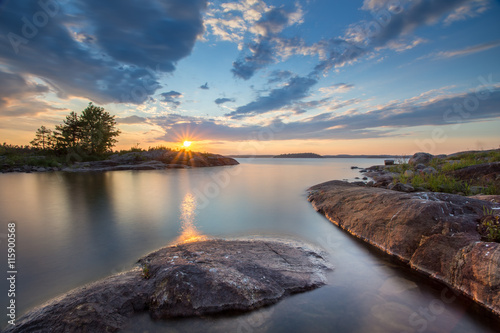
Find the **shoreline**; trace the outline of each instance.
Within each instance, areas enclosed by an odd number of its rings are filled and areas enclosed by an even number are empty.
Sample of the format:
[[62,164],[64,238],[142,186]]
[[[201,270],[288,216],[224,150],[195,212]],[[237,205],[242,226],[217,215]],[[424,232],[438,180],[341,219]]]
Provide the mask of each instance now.
[[233,158],[215,154],[188,152],[181,152],[163,151],[159,150],[157,151],[131,152],[123,154],[114,154],[105,160],[78,162],[65,166],[50,167],[34,166],[25,164],[9,166],[7,165],[0,166],[0,173],[23,173],[46,172],[100,172],[130,170],[153,170],[176,169],[185,169],[201,167],[209,167],[233,165],[240,164]]
[[442,283],[454,289],[500,318],[500,243],[482,241],[476,229],[476,220],[481,214],[483,207],[490,209],[500,209],[500,204],[451,194],[424,192],[404,193],[386,189],[368,187],[340,181],[331,181],[310,187],[308,198],[315,210],[322,214],[331,222],[357,238],[381,250],[405,264],[412,269]]

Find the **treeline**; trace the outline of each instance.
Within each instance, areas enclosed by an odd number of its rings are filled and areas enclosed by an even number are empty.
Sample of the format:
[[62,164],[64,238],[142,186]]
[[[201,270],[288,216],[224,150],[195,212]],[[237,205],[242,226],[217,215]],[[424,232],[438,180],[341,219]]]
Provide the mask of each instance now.
[[110,151],[117,141],[116,138],[120,133],[116,128],[116,122],[115,118],[102,108],[89,103],[88,107],[84,109],[80,115],[72,111],[60,125],[56,125],[55,130],[51,130],[42,125],[36,132],[35,137],[30,143],[32,147],[46,151],[52,151],[56,153],[67,154],[73,154],[94,156],[103,154]]

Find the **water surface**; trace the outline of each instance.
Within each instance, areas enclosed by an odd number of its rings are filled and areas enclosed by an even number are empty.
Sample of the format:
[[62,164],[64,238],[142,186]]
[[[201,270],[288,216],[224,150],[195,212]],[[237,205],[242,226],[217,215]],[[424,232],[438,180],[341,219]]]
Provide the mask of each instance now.
[[[387,258],[383,254],[348,235],[317,213],[306,200],[308,187],[331,179],[352,179],[360,174],[350,166],[368,167],[383,161],[371,159],[239,159],[240,165],[227,167],[149,171],[120,171],[101,173],[66,173],[0,174],[0,237],[5,236],[8,221],[17,222],[17,309],[19,314],[71,289],[132,267],[138,258],[165,245],[214,237],[260,236],[290,238],[306,241],[322,247],[328,252],[335,269],[329,276],[329,284],[317,290],[292,296],[275,305],[251,313],[192,319],[152,322],[147,315],[137,316],[128,328],[128,332],[312,332],[493,332],[499,323],[492,320],[476,306],[457,297],[443,285],[430,282]],[[0,238],[2,253],[6,254],[6,238]],[[7,293],[7,282],[2,280],[2,296]],[[7,297],[2,297],[0,306],[5,309]],[[2,328],[8,322],[2,314]]]

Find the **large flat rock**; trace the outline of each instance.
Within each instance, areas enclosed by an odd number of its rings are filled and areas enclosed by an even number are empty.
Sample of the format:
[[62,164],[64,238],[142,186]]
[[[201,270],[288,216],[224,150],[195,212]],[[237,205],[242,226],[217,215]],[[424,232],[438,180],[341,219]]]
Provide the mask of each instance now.
[[449,194],[424,192],[406,193],[371,187],[359,186],[339,181],[332,181],[311,187],[309,198],[316,210],[326,216],[330,221],[356,236],[409,264],[413,268],[453,287],[500,316],[500,243],[483,242],[477,230],[477,224],[485,209],[498,208],[498,203]]
[[140,266],[149,268],[150,277],[146,280],[141,267],[119,274],[114,275],[94,283],[72,291],[33,310],[17,320],[16,326],[9,326],[5,332],[114,332],[125,326],[129,317],[140,311],[149,311],[153,319],[160,319],[220,313],[226,311],[246,311],[274,303],[288,295],[318,288],[326,283],[325,272],[331,268],[324,258],[323,253],[307,245],[294,242],[260,239],[262,240],[212,240],[167,247],[152,253],[139,260]]

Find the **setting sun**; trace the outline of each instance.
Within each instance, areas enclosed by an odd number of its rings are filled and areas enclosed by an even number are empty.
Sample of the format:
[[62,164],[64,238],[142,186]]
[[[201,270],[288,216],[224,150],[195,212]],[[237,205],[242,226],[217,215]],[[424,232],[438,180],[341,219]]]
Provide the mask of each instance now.
[[183,144],[184,147],[188,147],[193,143],[190,141],[184,141]]

